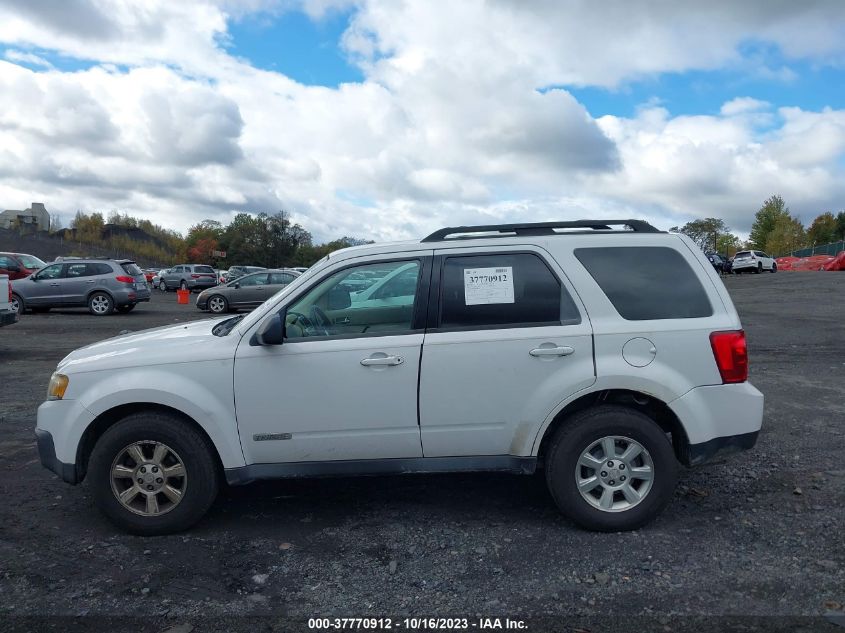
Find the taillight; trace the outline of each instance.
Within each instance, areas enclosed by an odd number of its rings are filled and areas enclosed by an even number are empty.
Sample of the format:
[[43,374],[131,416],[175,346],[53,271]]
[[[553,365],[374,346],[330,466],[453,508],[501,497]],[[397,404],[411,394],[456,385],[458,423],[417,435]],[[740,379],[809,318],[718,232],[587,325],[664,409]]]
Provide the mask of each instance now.
[[720,372],[723,383],[739,383],[747,380],[748,372],[748,362],[746,340],[744,330],[732,331],[714,332],[710,334],[710,341],[716,363]]
[[130,276],[124,276],[126,275],[122,276],[117,276],[116,279],[118,282],[125,283],[129,283],[134,284],[135,282],[134,278]]
[[198,274],[193,274],[190,276],[194,279],[198,279],[202,276]]

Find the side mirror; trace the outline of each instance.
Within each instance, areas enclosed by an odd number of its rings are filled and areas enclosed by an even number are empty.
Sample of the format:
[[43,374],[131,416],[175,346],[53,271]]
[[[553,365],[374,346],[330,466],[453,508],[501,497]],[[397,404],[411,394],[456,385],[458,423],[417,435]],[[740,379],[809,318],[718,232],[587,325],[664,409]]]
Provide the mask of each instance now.
[[328,292],[327,301],[327,309],[332,310],[339,310],[347,308],[351,306],[351,299],[350,292],[340,286],[335,286]]
[[256,335],[257,342],[261,345],[282,345],[284,338],[284,323],[285,313],[272,315],[265,320],[260,327]]
[[239,282],[235,282],[232,288],[239,289],[241,286]]

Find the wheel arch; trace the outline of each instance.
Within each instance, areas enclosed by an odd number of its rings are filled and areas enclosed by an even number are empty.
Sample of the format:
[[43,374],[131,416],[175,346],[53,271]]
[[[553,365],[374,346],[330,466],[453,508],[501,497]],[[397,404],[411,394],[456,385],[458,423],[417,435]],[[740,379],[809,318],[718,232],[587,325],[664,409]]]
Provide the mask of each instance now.
[[115,406],[99,414],[87,427],[83,433],[77,446],[76,462],[77,482],[82,482],[85,477],[90,457],[96,443],[108,429],[121,420],[134,413],[153,412],[169,415],[190,426],[202,436],[211,450],[216,465],[222,478],[224,474],[224,468],[217,447],[205,429],[199,423],[186,413],[170,406],[158,403],[140,402],[134,402]]
[[643,413],[656,422],[664,432],[670,435],[674,452],[679,462],[689,465],[689,441],[681,421],[665,402],[650,394],[628,389],[602,389],[585,394],[570,402],[558,412],[542,433],[537,448],[538,466],[542,467],[544,458],[555,434],[576,413],[593,407],[609,404],[625,407]]

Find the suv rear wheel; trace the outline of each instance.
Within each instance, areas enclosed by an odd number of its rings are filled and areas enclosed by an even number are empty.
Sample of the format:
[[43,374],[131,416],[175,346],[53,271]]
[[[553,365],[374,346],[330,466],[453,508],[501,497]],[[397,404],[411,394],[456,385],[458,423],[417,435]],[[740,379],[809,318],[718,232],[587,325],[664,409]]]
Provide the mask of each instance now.
[[140,535],[156,535],[172,533],[186,529],[198,521],[207,511],[215,499],[219,486],[217,469],[209,443],[198,431],[174,416],[156,412],[141,412],[129,416],[109,428],[97,442],[91,455],[87,476],[95,502],[103,514],[123,530]]
[[102,292],[95,292],[89,297],[88,304],[89,312],[96,316],[103,316],[111,314],[114,309],[114,302],[109,294]]
[[677,464],[671,444],[662,430],[651,418],[637,411],[623,407],[607,405],[585,410],[575,414],[558,430],[547,453],[545,465],[547,484],[559,510],[583,528],[601,531],[620,531],[637,529],[655,518],[672,499],[677,478]]

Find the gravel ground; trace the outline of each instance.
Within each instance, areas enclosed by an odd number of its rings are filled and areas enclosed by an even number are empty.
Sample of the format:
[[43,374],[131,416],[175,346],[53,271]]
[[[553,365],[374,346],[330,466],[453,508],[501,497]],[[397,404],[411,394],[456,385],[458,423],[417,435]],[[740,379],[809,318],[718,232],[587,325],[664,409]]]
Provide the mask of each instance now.
[[0,330],[0,367],[4,376],[0,412],[0,605],[1,628],[27,630],[42,628],[92,630],[289,630],[316,616],[394,617],[419,616],[506,617],[524,620],[529,630],[606,630],[711,630],[732,626],[747,630],[841,630],[845,597],[845,336],[845,274],[785,273],[726,279],[748,334],[751,359],[750,379],[766,396],[765,424],[756,448],[726,461],[684,471],[673,503],[657,521],[636,533],[600,534],[582,531],[557,514],[540,476],[473,474],[266,482],[225,490],[206,518],[187,534],[143,539],[119,533],[95,511],[86,485],[69,487],[39,465],[33,435],[35,412],[55,364],[72,349],[118,333],[204,317],[192,306],[177,306],[174,294],[157,295],[130,314],[98,319],[79,309],[24,316],[19,324]]

